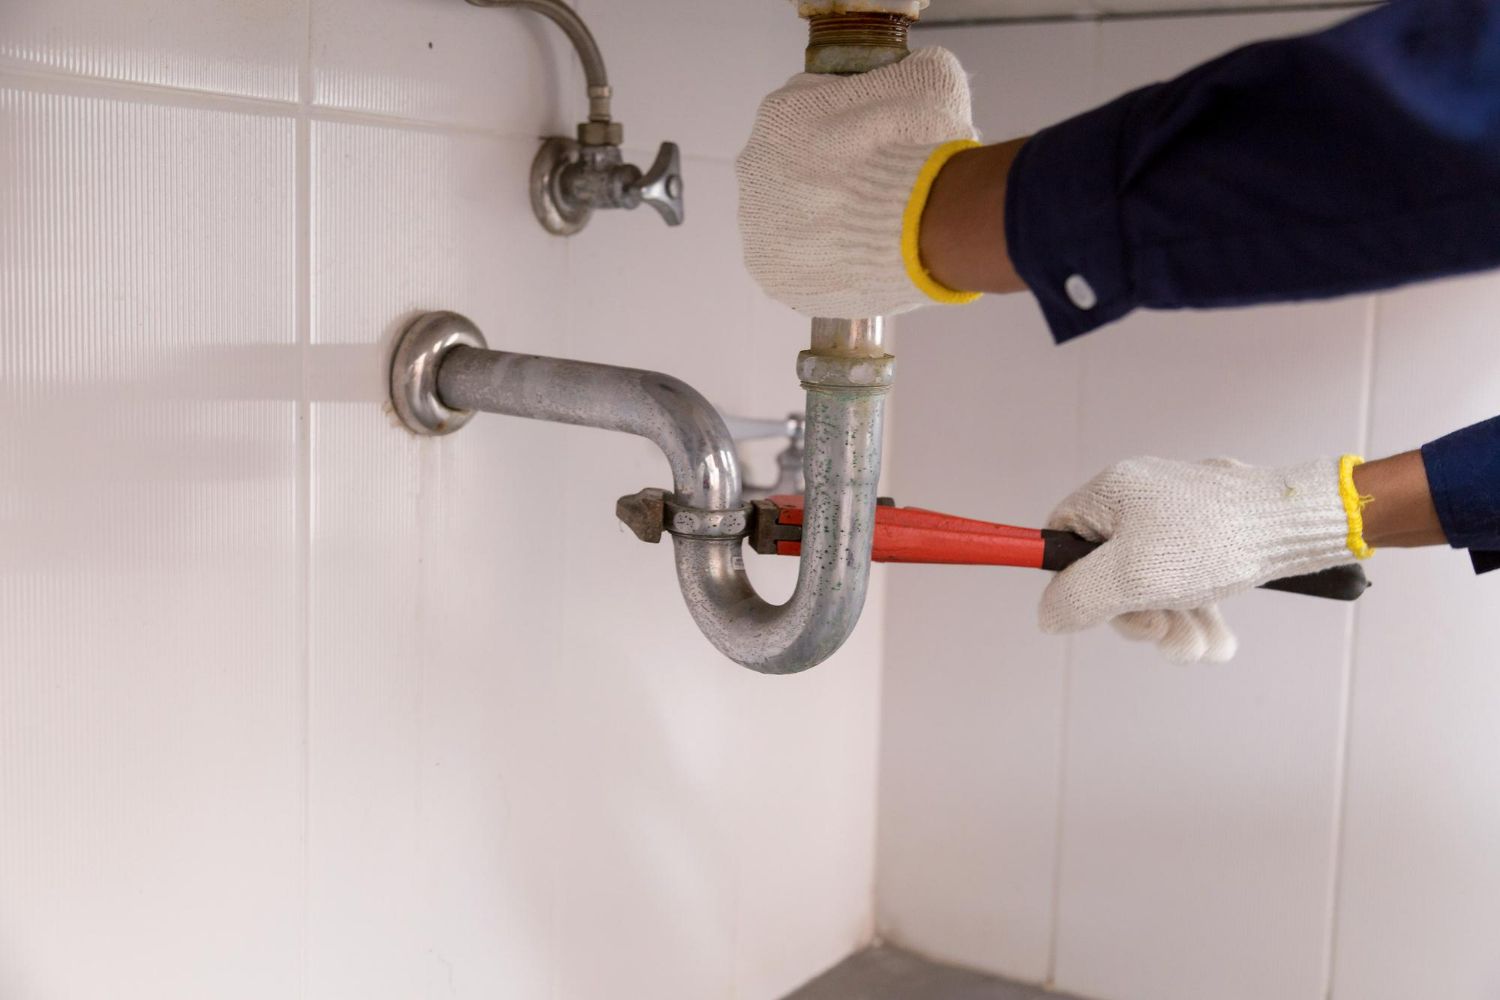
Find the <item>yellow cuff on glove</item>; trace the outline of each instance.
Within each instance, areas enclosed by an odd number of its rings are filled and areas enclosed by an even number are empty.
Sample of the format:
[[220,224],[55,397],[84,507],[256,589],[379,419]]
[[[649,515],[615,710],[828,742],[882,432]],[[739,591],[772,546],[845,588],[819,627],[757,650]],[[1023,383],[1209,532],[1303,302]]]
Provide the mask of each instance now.
[[903,214],[902,225],[901,251],[907,274],[916,287],[934,301],[943,304],[965,304],[980,298],[982,293],[953,290],[936,281],[920,261],[920,224],[934,182],[947,161],[962,151],[980,146],[976,140],[955,140],[939,145],[931,154],[918,174]]
[[1357,559],[1367,559],[1376,551],[1366,543],[1364,537],[1363,509],[1373,498],[1360,496],[1353,480],[1353,469],[1365,462],[1362,457],[1350,454],[1340,458],[1339,481],[1340,495],[1349,524],[1348,547]]

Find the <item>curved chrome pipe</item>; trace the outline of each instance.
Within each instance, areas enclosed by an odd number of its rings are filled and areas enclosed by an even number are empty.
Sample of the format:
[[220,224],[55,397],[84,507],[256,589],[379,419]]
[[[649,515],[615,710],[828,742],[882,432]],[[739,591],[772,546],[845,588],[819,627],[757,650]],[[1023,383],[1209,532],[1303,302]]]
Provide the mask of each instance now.
[[[882,352],[879,321],[861,321],[855,334],[845,322],[819,324],[824,336],[799,357],[798,369],[807,390],[806,497],[802,555],[796,591],[785,605],[771,605],[756,593],[745,572],[740,538],[674,534],[678,580],[690,611],[703,633],[729,658],[761,673],[794,673],[823,661],[844,643],[860,616],[868,586],[885,396],[894,372],[894,360]],[[392,399],[404,422],[418,433],[446,433],[461,425],[474,410],[633,433],[653,441],[666,456],[673,478],[674,504],[695,512],[741,512],[744,503],[733,439],[719,414],[700,393],[676,378],[650,371],[488,350],[473,325],[454,313],[420,316],[403,335],[392,363]]]
[[672,475],[676,502],[682,506],[705,510],[738,509],[742,503],[740,476],[732,439],[717,411],[696,390],[676,378],[651,371],[459,346],[445,353],[438,370],[436,392],[447,406],[631,433],[652,440],[666,456]]
[[673,535],[679,583],[691,613],[704,634],[728,657],[759,672],[781,674],[798,672],[825,660],[844,643],[859,619],[867,593],[873,541],[886,385],[860,387],[807,384],[806,494],[802,545],[797,586],[786,604],[771,606],[758,596],[744,573],[740,539],[699,539]]
[[574,10],[561,0],[466,0],[472,5],[480,7],[521,7],[535,11],[549,18],[561,28],[571,41],[580,58],[587,81],[590,107],[589,119],[596,122],[609,122],[611,118],[611,90],[601,50],[584,21]]

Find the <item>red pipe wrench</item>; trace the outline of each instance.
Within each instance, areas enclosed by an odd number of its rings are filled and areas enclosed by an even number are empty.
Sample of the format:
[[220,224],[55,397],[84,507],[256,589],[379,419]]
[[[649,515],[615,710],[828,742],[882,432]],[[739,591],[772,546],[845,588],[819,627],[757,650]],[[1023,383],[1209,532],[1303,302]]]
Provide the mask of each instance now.
[[[1066,531],[1024,528],[966,518],[918,508],[899,507],[886,497],[877,506],[872,559],[879,562],[987,565],[1020,567],[1060,571],[1102,545]],[[802,495],[780,495],[755,501],[749,540],[758,553],[800,556],[804,509]],[[1370,585],[1360,565],[1353,564],[1265,583],[1263,588],[1347,601],[1358,599]]]

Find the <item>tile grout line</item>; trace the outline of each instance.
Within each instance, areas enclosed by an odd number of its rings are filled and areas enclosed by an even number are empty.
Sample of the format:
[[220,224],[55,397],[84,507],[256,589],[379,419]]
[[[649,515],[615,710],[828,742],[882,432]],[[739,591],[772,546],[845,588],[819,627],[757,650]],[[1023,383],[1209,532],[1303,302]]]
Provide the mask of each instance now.
[[33,89],[71,96],[91,96],[148,102],[155,97],[156,102],[183,107],[210,107],[219,110],[253,114],[284,115],[295,113],[300,105],[299,101],[270,98],[85,75],[0,59],[0,80]]
[[1048,944],[1044,985],[1050,991],[1056,983],[1063,868],[1064,829],[1066,821],[1067,764],[1071,723],[1071,701],[1075,661],[1076,637],[1066,636],[1063,663],[1062,705],[1059,714],[1056,777],[1057,799],[1054,814],[1054,853],[1052,865]]
[[[1066,821],[1066,799],[1068,784],[1068,763],[1072,716],[1072,700],[1077,658],[1077,637],[1069,634],[1066,638],[1063,661],[1062,705],[1059,715],[1056,776],[1057,798],[1054,817],[1054,850],[1047,950],[1045,987],[1053,989],[1057,981]],[[1075,374],[1073,451],[1074,475],[1079,474],[1084,418],[1084,387],[1088,356],[1086,351],[1080,355]],[[1092,27],[1091,82],[1090,90],[1097,98],[1104,59],[1102,34],[1095,23]]]
[[296,230],[295,270],[296,304],[296,340],[298,348],[299,390],[296,411],[297,437],[297,589],[299,597],[299,666],[302,681],[301,698],[302,871],[301,876],[299,993],[302,998],[309,996],[311,868],[312,564],[312,452],[309,374],[312,329],[311,190],[311,135],[313,0],[306,0],[306,37],[298,69],[295,133],[295,208]]
[[[490,128],[462,123],[404,117],[372,111],[354,110],[316,104],[311,95],[311,86],[299,83],[298,98],[290,101],[74,74],[0,60],[0,83],[23,89],[55,94],[141,102],[253,115],[305,117],[312,120],[463,136],[475,136],[511,141],[538,141],[543,137],[532,132]],[[683,152],[684,159],[730,164],[736,160],[733,154]],[[641,156],[655,155],[653,149],[628,143],[622,149]],[[302,64],[310,72],[310,38],[309,47]]]
[[[566,951],[563,943],[567,927],[565,914],[567,895],[564,889],[560,861],[553,857],[549,873],[551,880],[548,902],[547,979],[547,1000],[561,1000],[567,985],[563,973]],[[563,335],[560,356],[574,357],[577,313],[572,296],[568,295],[563,311]],[[574,249],[576,244],[572,238],[565,238],[562,249],[562,290],[572,291],[576,264]],[[555,629],[548,646],[556,664],[562,664],[566,651],[563,629]],[[560,555],[564,566],[571,565],[571,552],[575,544],[571,533],[564,533],[560,549]],[[571,73],[582,74],[582,65],[576,50],[570,45],[566,59]],[[577,0],[576,9],[585,17],[587,0]],[[564,455],[569,458],[572,446],[570,436],[564,445]],[[554,596],[560,592],[560,581],[552,583]],[[565,462],[565,467],[571,467],[571,463]]]
[[[1340,919],[1340,893],[1342,886],[1347,823],[1349,768],[1356,661],[1356,648],[1359,631],[1360,609],[1357,603],[1348,608],[1335,766],[1337,776],[1330,843],[1331,863],[1327,891],[1328,930],[1324,948],[1323,997],[1328,1000],[1333,998]],[[1373,430],[1373,384],[1375,373],[1381,299],[1379,295],[1371,295],[1367,312],[1357,448],[1362,455],[1368,452]]]

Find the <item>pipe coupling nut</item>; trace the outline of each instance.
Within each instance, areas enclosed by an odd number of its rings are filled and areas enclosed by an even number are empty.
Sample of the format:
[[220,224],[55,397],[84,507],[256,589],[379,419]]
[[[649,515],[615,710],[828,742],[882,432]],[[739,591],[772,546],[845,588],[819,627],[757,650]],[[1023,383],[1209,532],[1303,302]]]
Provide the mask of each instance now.
[[835,356],[803,350],[798,356],[797,371],[799,378],[805,386],[821,386],[881,390],[888,388],[894,382],[896,358],[888,354],[875,358]]
[[587,147],[620,147],[623,143],[623,124],[616,121],[607,121],[591,120],[577,125],[577,139],[580,144]]
[[750,514],[753,507],[748,503],[738,509],[710,510],[680,506],[668,498],[665,502],[666,530],[675,536],[699,538],[742,538],[750,533]]

